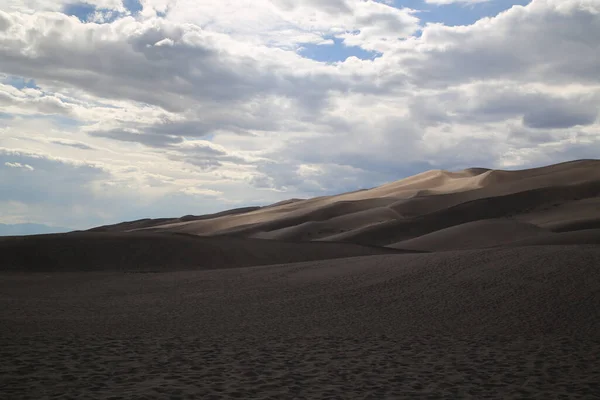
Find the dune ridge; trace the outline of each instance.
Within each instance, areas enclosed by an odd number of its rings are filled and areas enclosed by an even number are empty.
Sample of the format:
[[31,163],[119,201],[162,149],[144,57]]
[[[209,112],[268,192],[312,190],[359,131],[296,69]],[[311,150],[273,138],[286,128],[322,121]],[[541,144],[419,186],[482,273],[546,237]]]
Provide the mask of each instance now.
[[419,216],[386,222],[381,224],[359,229],[329,237],[328,240],[375,245],[386,245],[413,238],[452,226],[483,219],[510,217],[518,217],[522,221],[527,222],[527,215],[532,212],[549,209],[558,203],[573,201],[600,196],[600,181],[567,186],[549,187],[519,192],[508,195],[483,198],[458,204],[450,207]]
[[[370,245],[388,245],[453,226],[482,219],[509,217],[552,230],[573,230],[598,227],[597,185],[600,180],[600,162],[596,160],[578,160],[549,166],[515,171],[493,170],[482,168],[470,168],[455,172],[440,170],[429,171],[378,187],[337,195],[304,200],[294,199],[255,209],[242,209],[204,217],[151,221],[105,228],[112,231],[133,231],[176,232],[207,236],[229,236],[291,241],[340,241]],[[507,201],[512,207],[497,204]],[[501,206],[499,210],[484,210]]]

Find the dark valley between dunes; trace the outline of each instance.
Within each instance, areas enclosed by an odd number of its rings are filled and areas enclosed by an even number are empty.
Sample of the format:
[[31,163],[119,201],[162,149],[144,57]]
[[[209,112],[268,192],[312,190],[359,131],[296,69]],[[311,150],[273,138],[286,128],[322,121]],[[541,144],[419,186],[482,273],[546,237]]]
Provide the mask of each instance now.
[[593,399],[600,395],[600,160],[580,160],[538,168],[514,171],[474,168],[458,171],[433,170],[367,190],[309,199],[294,199],[263,207],[249,207],[201,216],[139,220],[68,233],[0,237],[0,399],[127,398],[359,399],[448,398]]

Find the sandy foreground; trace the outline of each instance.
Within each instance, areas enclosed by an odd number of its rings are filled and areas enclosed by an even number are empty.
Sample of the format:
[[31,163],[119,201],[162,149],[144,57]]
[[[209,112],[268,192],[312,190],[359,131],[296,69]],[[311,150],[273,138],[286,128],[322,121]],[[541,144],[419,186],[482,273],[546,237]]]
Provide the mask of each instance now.
[[216,398],[271,399],[282,398],[499,398],[599,398],[600,383],[600,245],[543,246],[455,251],[425,254],[387,254],[259,267],[148,273],[138,271],[2,273],[0,277],[0,398],[12,399],[71,398]]

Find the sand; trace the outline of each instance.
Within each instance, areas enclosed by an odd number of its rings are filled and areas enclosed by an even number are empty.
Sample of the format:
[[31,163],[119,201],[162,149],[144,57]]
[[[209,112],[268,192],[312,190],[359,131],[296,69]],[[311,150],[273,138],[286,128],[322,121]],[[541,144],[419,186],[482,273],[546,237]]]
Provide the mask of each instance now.
[[0,271],[32,272],[83,271],[172,271],[196,269],[236,268],[261,265],[341,258],[356,256],[396,253],[396,250],[341,243],[293,242],[270,241],[240,238],[199,237],[185,234],[136,232],[130,233],[108,232],[77,232],[66,234],[44,235],[20,237],[0,237]]
[[525,239],[554,236],[554,233],[529,223],[521,222],[507,218],[502,219],[485,219],[456,225],[411,239],[393,244],[387,247],[403,249],[409,249],[425,251],[442,251],[451,250],[472,249],[498,246],[516,242]]
[[600,395],[600,249],[600,161],[582,160],[529,170],[502,171],[473,168],[456,172],[430,171],[376,188],[306,200],[294,199],[265,207],[232,210],[210,215],[135,221],[67,234],[0,238],[0,399],[136,398],[201,399],[239,398],[246,399],[420,399],[461,398],[484,399],[593,399]]
[[493,398],[590,398],[600,390],[600,363],[596,356],[600,343],[600,247],[580,246],[541,246],[425,254],[385,255],[260,267],[139,274],[113,272],[63,273],[4,273],[0,282],[0,338],[6,345],[2,347],[0,398],[80,397],[107,398],[153,397],[158,398]]
[[[22,338],[9,342],[3,349],[4,358],[0,362],[3,372],[1,394],[10,399],[71,398],[118,399],[141,398],[172,399],[334,399],[338,398],[359,399],[456,399],[463,398],[482,399],[531,398],[554,399],[593,399],[600,389],[599,384],[598,363],[594,357],[600,350],[598,341],[578,341],[569,337],[550,339],[526,339],[511,341],[495,341],[474,338],[470,339],[435,338],[419,336],[402,338],[376,337],[345,338],[322,336],[295,338],[272,337],[259,342],[250,339],[211,341],[198,337],[118,338],[92,337],[58,338],[42,340]],[[7,359],[14,361],[7,366]]]
[[[528,214],[551,209],[558,205],[580,200],[600,197],[600,180],[585,183],[528,190],[507,195],[483,198],[464,202],[421,215],[388,221],[328,237],[327,240],[374,245],[385,246],[414,238],[440,230],[474,221],[497,218],[512,218],[527,221]],[[588,219],[597,219],[598,213],[592,208],[588,208]]]

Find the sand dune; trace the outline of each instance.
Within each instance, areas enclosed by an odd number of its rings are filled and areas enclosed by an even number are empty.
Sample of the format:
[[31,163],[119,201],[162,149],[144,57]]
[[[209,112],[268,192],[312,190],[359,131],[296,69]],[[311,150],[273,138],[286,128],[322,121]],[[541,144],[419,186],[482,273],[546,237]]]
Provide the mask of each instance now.
[[558,202],[554,203],[549,206],[516,218],[534,224],[556,232],[583,229],[600,228],[600,197],[593,197],[569,202]]
[[148,274],[125,274],[121,273],[3,274],[0,280],[0,338],[4,344],[0,358],[1,398],[91,397],[220,398],[593,398],[600,388],[600,363],[595,355],[600,349],[600,248],[596,246],[547,246],[406,255],[383,255],[252,268]]
[[313,260],[381,254],[386,253],[386,249],[333,243],[291,243],[248,239],[199,237],[190,235],[161,233],[71,233],[63,234],[0,238],[0,271],[38,272],[77,271],[172,271],[194,269],[232,268]]
[[260,209],[262,207],[244,207],[216,213],[198,216],[188,215],[178,218],[145,219],[119,223],[120,224],[102,226],[90,229],[89,232],[123,232],[144,229],[164,225],[189,222],[190,221],[204,220],[222,217],[230,215],[242,214]]
[[426,214],[466,202],[486,198],[507,195],[526,191],[559,186],[566,187],[574,185],[600,181],[600,162],[593,160],[583,160],[527,170],[513,171],[489,170],[478,175],[480,187],[472,190],[450,193],[441,193],[437,196],[424,196],[408,199],[401,199],[390,207],[402,215],[409,217]]
[[[376,188],[338,195],[304,200],[294,199],[262,208],[254,207],[230,210],[215,214],[166,219],[133,221],[94,229],[90,232],[22,238],[0,239],[0,261],[4,268],[42,268],[59,270],[144,268],[148,269],[227,268],[375,254],[392,250],[365,246],[387,246],[395,248],[432,251],[526,244],[580,244],[596,243],[594,230],[600,227],[600,161],[582,160],[540,168],[518,171],[502,171],[473,168],[458,172],[430,171]],[[580,234],[555,236],[551,233],[587,230]],[[308,241],[349,243],[309,243]],[[276,240],[272,244],[263,240]]]
[[[524,218],[527,214],[549,209],[557,204],[600,196],[600,181],[561,187],[557,186],[520,192],[503,196],[489,197],[463,203],[427,214],[414,217],[391,221],[328,237],[327,240],[376,245],[388,245],[410,239],[453,226],[484,219],[514,217]],[[593,214],[589,218],[597,217]]]
[[412,239],[389,245],[389,247],[428,251],[438,251],[467,249],[491,247],[506,244],[520,240],[553,235],[553,233],[532,224],[517,221],[510,219],[485,219],[458,225],[443,229],[424,235]]
[[584,229],[557,233],[544,229],[532,224],[506,219],[492,219],[488,220],[481,220],[454,226],[408,240],[389,245],[388,247],[409,250],[426,251],[426,252],[499,247],[555,245],[600,244],[600,229]]
[[[385,221],[399,219],[399,216],[392,210],[386,207],[378,207],[330,218],[324,221],[311,221],[278,229],[258,232],[251,237],[271,239],[303,241],[315,240],[344,232],[350,231],[362,227]],[[264,225],[259,227],[264,230]]]
[[354,201],[346,200],[340,200],[336,198],[317,198],[309,200],[298,201],[282,205],[265,207],[257,211],[239,215],[203,221],[182,222],[154,226],[148,229],[160,231],[180,232],[203,235],[220,235],[251,236],[257,233],[276,230],[294,226],[311,221],[322,221],[341,216],[366,211],[393,203],[394,199],[380,198],[367,198]]
[[235,210],[221,214],[180,219],[139,221],[112,227],[103,227],[102,230],[121,231],[141,230],[160,232],[175,232],[206,236],[228,236],[295,241],[341,241],[359,244],[384,246],[410,239],[454,226],[483,219],[511,218],[557,232],[600,227],[599,191],[600,183],[600,162],[595,160],[580,160],[544,167],[518,171],[507,171],[472,168],[456,172],[437,170],[429,171],[375,188],[337,195],[304,200],[293,199],[257,209]]

